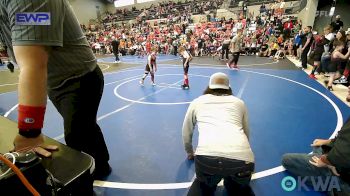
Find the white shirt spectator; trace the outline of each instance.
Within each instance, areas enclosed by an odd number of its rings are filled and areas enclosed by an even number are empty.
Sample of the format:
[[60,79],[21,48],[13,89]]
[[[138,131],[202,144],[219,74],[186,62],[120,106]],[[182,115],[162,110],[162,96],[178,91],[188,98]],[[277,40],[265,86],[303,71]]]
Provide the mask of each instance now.
[[235,24],[235,28],[239,30],[243,28],[243,26],[242,22],[238,22]]
[[194,126],[197,124],[199,134],[198,145],[195,152],[196,155],[215,156],[251,162],[254,162],[254,155],[250,147],[248,139],[249,139],[249,135],[248,116],[246,107],[243,101],[236,97],[232,96],[219,96],[208,94],[207,95],[203,95],[193,101],[190,105],[186,114],[183,125],[183,139],[186,151],[188,153],[192,151],[192,138]]

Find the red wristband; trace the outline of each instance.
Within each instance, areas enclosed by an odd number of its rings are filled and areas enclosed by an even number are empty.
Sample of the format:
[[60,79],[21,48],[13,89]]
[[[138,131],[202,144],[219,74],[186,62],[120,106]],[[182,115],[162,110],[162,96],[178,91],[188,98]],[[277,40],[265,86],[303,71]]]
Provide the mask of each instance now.
[[45,106],[29,106],[19,105],[18,108],[18,128],[21,130],[27,130],[29,131],[35,129],[41,129],[43,126],[44,117],[46,108]]

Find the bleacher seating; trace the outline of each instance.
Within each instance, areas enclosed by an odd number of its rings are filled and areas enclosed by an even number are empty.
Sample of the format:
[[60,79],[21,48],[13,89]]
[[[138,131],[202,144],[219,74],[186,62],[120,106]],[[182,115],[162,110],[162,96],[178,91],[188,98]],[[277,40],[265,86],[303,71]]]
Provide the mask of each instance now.
[[[135,8],[131,9],[134,11],[124,9],[124,10],[117,9],[115,13],[107,13],[102,22],[105,23],[124,21],[128,20],[132,20],[136,18],[145,11],[149,13],[143,18],[147,20],[156,19],[167,18],[168,15],[173,14],[171,15],[181,16],[185,11],[189,12],[193,15],[200,14],[204,14],[204,11],[208,11],[218,9],[222,4],[224,0],[219,0],[215,1],[188,1],[175,3],[171,2],[164,3],[157,6],[152,5],[146,9],[138,10]],[[159,6],[160,7],[165,10],[161,13],[156,14],[159,10]],[[191,10],[186,10],[185,8],[189,8]],[[171,9],[168,9],[170,5]]]

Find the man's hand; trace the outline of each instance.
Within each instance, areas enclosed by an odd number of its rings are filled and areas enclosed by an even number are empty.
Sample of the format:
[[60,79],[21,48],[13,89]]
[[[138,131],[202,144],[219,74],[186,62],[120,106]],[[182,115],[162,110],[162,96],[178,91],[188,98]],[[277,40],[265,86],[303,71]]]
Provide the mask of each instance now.
[[317,156],[313,156],[312,158],[312,162],[310,159],[309,162],[309,163],[315,166],[320,168],[323,167],[328,167],[335,176],[340,176],[340,175],[337,171],[335,167],[331,165],[329,165],[325,163],[319,158]]
[[319,157],[315,156],[313,156],[311,161],[310,159],[309,162],[309,163],[315,166],[320,168],[323,167],[327,167],[328,165],[322,161]]
[[329,144],[331,140],[317,139],[315,139],[311,145],[313,147],[319,147],[320,146]]
[[32,138],[27,138],[23,136],[18,134],[15,138],[14,141],[14,151],[19,151],[23,152],[32,150],[36,152],[36,153],[45,157],[50,157],[52,153],[47,150],[58,150],[58,147],[53,145],[44,145],[44,137],[41,133],[38,137]]

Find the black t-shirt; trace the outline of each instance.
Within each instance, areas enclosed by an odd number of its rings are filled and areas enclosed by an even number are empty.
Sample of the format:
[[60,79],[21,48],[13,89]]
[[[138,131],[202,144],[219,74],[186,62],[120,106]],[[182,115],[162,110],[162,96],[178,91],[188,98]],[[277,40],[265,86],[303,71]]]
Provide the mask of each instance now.
[[340,21],[335,21],[331,23],[332,28],[333,26],[334,31],[339,31],[342,26],[343,28],[343,22],[339,20]]
[[202,48],[203,46],[203,39],[198,39],[197,43],[198,41],[198,48]]
[[303,35],[301,35],[302,39],[302,47],[303,45],[303,48],[306,43],[308,38],[310,38],[310,41],[307,46],[304,47],[306,48],[311,47],[311,45],[313,42],[313,35],[310,31],[309,33],[307,33]]

